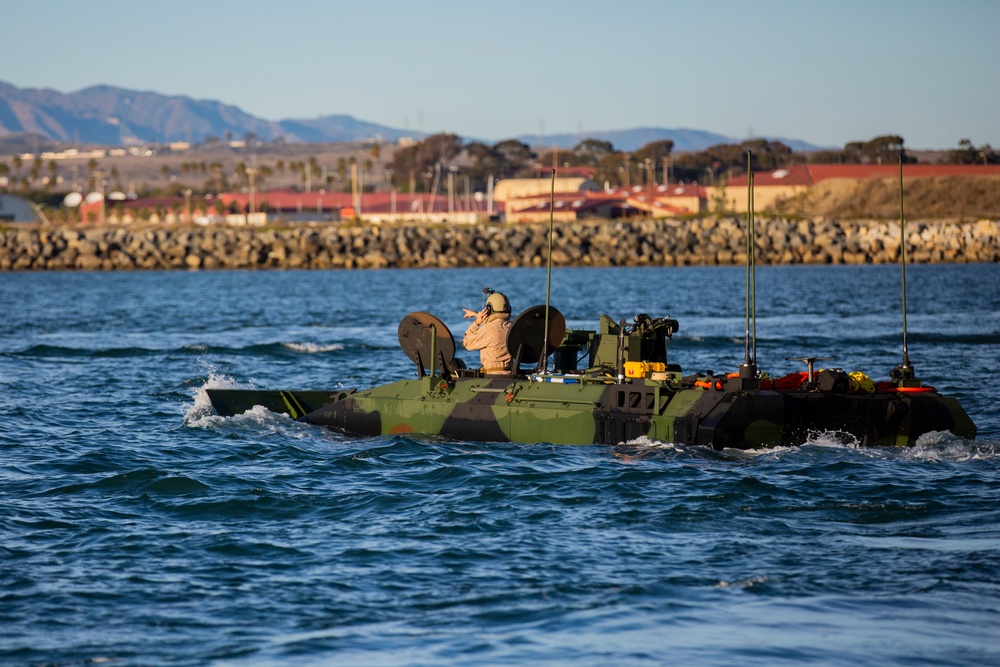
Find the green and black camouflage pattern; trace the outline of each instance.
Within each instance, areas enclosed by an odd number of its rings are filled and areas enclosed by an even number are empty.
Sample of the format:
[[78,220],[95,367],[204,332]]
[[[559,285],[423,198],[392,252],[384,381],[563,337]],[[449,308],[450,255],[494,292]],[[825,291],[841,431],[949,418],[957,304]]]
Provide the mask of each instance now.
[[530,443],[577,444],[616,444],[646,437],[655,440],[720,449],[795,446],[824,433],[848,443],[878,446],[912,446],[923,433],[946,431],[973,439],[977,428],[955,399],[930,391],[915,393],[838,394],[805,391],[735,390],[671,387],[669,382],[642,380],[624,384],[596,382],[563,383],[525,378],[463,378],[451,380],[436,375],[420,379],[404,380],[359,392],[311,392],[208,389],[214,407],[219,414],[238,414],[258,405],[303,421],[365,436],[405,433],[433,434],[461,440]]
[[[682,376],[680,366],[668,363],[667,341],[677,329],[677,321],[638,315],[631,327],[602,315],[599,331],[567,331],[552,308],[558,334],[553,345],[556,371],[517,372],[508,377],[485,376],[454,363],[454,342],[445,325],[428,313],[410,313],[400,325],[400,341],[406,354],[417,363],[417,377],[364,390],[288,391],[207,388],[213,407],[221,415],[240,414],[258,405],[298,420],[364,436],[410,433],[437,435],[460,440],[560,444],[616,444],[642,438],[717,449],[797,446],[821,435],[865,446],[911,446],[923,434],[946,431],[969,439],[976,437],[975,425],[957,401],[923,385],[909,374],[894,381],[855,386],[845,372],[830,368],[813,376],[812,369],[789,386],[763,378],[755,371],[752,377]],[[512,326],[507,345],[518,362],[544,357],[532,340],[543,335],[544,306],[525,310]],[[626,376],[629,362],[652,363],[659,371]],[[589,367],[581,372],[574,369],[581,352],[589,353]]]

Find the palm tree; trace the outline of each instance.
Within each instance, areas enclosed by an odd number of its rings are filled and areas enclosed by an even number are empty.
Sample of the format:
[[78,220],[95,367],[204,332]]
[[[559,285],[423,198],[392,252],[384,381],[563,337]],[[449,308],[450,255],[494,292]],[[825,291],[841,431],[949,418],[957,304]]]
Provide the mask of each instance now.
[[33,183],[37,182],[39,180],[43,163],[42,157],[35,157],[32,166],[30,173],[31,179]]
[[306,191],[311,190],[311,183],[314,178],[318,179],[321,173],[320,167],[319,167],[317,159],[315,156],[310,156],[308,160],[309,177],[309,186]]
[[247,183],[249,186],[248,168],[244,161],[240,161],[237,165],[235,169],[235,173],[239,180],[240,184]]
[[49,177],[46,188],[47,190],[52,188],[56,184],[58,175],[58,163],[54,160],[49,160],[48,167]]
[[268,179],[272,177],[274,173],[274,169],[270,166],[265,164],[258,168],[258,187],[263,188],[265,185]]
[[20,155],[15,155],[12,160],[13,168],[11,179],[12,185],[18,178],[18,173],[22,165],[23,165],[23,161]]
[[92,191],[96,189],[97,174],[96,167],[97,166],[96,161],[92,159],[88,165],[89,173],[87,185],[87,190]]

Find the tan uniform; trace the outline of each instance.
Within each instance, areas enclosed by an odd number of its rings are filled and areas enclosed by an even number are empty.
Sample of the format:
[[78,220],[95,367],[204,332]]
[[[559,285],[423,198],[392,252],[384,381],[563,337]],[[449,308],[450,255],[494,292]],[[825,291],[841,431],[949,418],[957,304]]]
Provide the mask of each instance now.
[[463,336],[462,343],[467,350],[480,350],[480,361],[485,374],[509,374],[512,358],[507,349],[506,342],[507,333],[511,325],[508,313],[494,313],[481,326],[473,322]]

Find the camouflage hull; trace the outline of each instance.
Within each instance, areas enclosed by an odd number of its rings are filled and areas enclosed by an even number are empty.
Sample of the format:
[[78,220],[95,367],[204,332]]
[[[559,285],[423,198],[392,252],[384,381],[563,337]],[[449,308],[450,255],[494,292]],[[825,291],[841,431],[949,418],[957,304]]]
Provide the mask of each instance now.
[[218,413],[234,415],[258,404],[302,421],[365,436],[411,433],[438,435],[461,440],[561,444],[618,444],[644,436],[656,440],[716,448],[751,448],[799,445],[820,434],[830,434],[844,442],[878,446],[910,446],[924,433],[946,431],[968,438],[975,438],[976,427],[955,399],[940,395],[932,389],[862,393],[685,387],[648,379],[625,383],[571,377],[521,378],[462,378],[446,380],[439,376],[400,381],[360,392],[207,390]]

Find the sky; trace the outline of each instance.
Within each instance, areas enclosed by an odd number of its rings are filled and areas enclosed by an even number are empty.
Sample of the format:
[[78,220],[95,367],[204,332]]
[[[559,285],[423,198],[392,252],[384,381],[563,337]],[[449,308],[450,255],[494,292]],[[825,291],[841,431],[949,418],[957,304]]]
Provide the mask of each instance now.
[[465,138],[495,142],[524,134],[585,133],[646,127],[706,130],[737,139],[760,137],[798,139],[830,148],[887,134],[901,135],[909,149],[953,149],[962,138],[1000,148],[1000,1],[996,0],[561,0],[430,0],[416,1],[264,0],[47,0],[43,2],[1,0],[0,80],[22,88],[47,88],[66,93],[99,84],[224,102],[267,120],[302,119],[338,114],[410,131],[455,133]]

